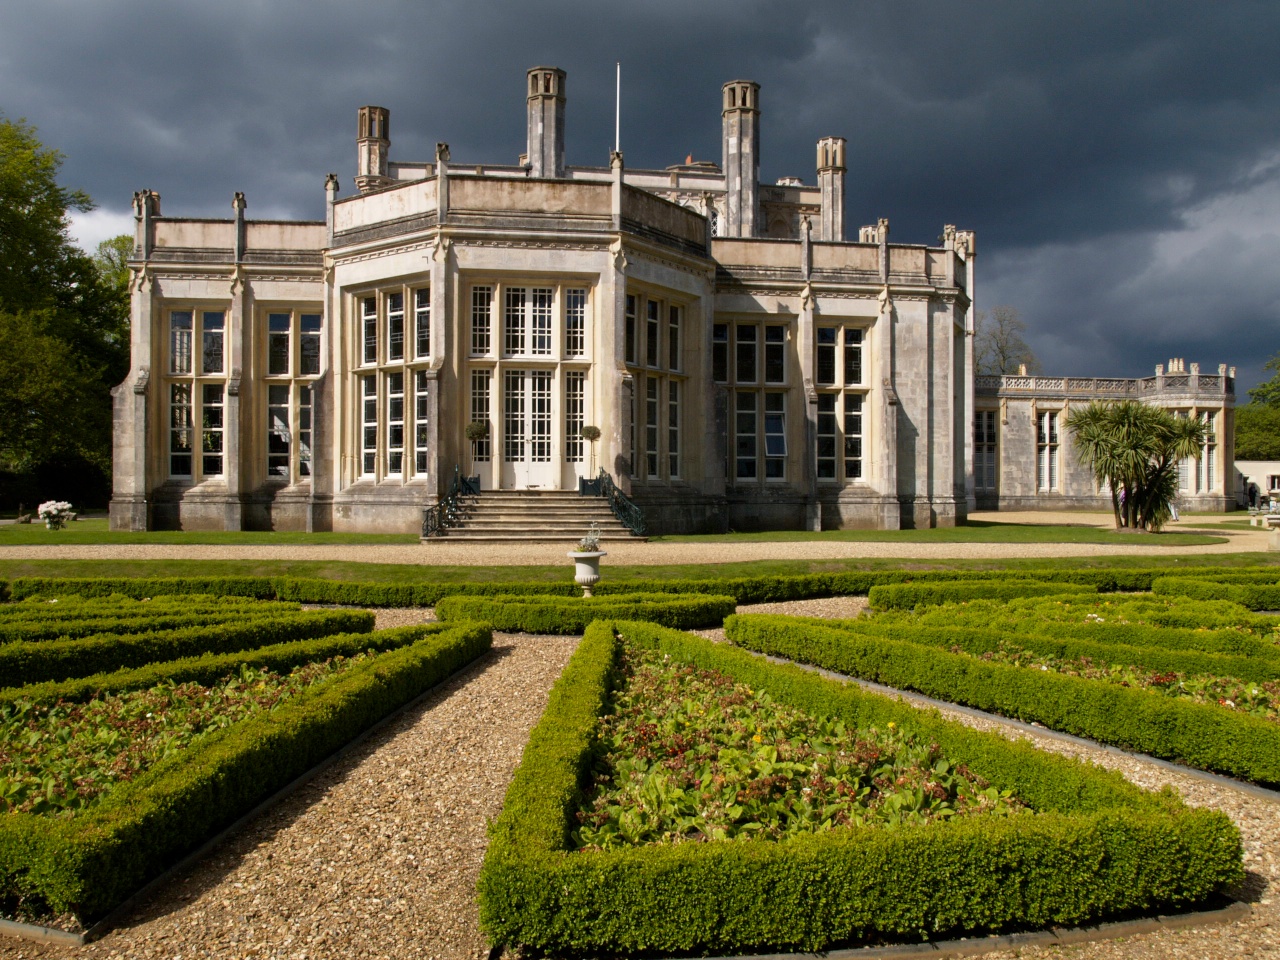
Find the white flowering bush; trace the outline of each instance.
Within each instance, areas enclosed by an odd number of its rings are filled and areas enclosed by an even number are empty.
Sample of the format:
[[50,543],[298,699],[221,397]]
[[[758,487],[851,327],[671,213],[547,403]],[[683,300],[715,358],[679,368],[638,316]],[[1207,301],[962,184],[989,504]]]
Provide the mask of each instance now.
[[37,512],[38,516],[43,520],[47,528],[51,530],[62,529],[73,516],[72,506],[69,502],[61,501],[47,501],[38,505]]

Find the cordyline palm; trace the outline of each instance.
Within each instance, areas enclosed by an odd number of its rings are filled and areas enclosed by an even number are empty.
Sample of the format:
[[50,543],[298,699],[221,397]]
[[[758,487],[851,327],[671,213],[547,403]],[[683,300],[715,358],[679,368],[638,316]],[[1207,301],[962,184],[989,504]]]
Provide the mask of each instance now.
[[1205,426],[1201,420],[1175,416],[1166,410],[1133,401],[1108,402],[1094,401],[1085,407],[1072,410],[1065,424],[1072,431],[1077,458],[1092,468],[1097,483],[1109,483],[1116,526],[1158,531],[1171,516],[1171,504],[1178,492],[1177,462],[1182,458],[1199,456],[1205,441]]

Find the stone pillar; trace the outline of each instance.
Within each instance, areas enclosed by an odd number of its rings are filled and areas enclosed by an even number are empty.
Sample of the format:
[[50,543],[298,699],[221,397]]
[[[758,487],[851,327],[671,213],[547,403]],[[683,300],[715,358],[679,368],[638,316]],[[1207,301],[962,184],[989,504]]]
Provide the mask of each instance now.
[[844,217],[846,167],[845,162],[846,139],[840,137],[826,137],[817,142],[817,164],[818,182],[821,194],[821,216],[818,235],[818,240],[830,242],[843,242],[845,238]]
[[358,156],[356,186],[363,193],[392,183],[388,175],[389,137],[389,110],[383,107],[365,106],[358,110],[358,136],[357,140]]
[[[974,286],[976,246],[974,232],[962,231],[956,234],[956,254],[963,260],[966,282],[965,289],[967,296],[964,318],[965,339],[964,356],[965,410],[967,418],[965,448],[965,492],[966,514],[977,511],[973,455],[973,421],[975,413],[974,389],[976,372],[974,351],[976,330],[975,325],[975,311],[976,295]],[[1000,482],[997,478],[997,491]]]
[[757,235],[759,144],[759,116],[758,101],[759,85],[750,81],[731,81],[722,87],[723,165],[726,189],[726,215],[722,235],[728,237],[753,237]]
[[527,154],[530,176],[537,178],[561,178],[565,177],[564,144],[565,89],[566,73],[557,67],[534,67],[529,70],[527,76]]
[[146,262],[154,245],[154,219],[160,216],[160,195],[148,189],[134,193],[135,245],[130,261],[130,331],[131,369],[124,381],[113,389],[113,445],[112,498],[109,509],[110,527],[113,531],[144,531],[150,528],[149,492],[154,479],[147,468],[155,459],[153,452],[167,438],[163,431],[159,438],[152,435],[154,423],[163,423],[163,417],[152,417],[151,405],[156,402],[161,389],[149,387],[153,363],[153,289]]
[[879,296],[879,314],[876,321],[878,364],[882,395],[880,407],[882,440],[877,485],[882,498],[881,529],[901,529],[901,506],[898,496],[898,432],[899,400],[895,384],[895,362],[896,336],[894,326],[894,309],[887,284]]
[[448,217],[449,206],[448,167],[451,157],[448,143],[438,142],[435,150],[437,222],[438,226],[443,226]]
[[325,183],[326,205],[326,245],[332,248],[334,241],[334,208],[339,190],[339,177],[333,173],[329,173],[326,177]]
[[252,324],[245,319],[252,316],[252,294],[244,274],[243,264],[246,236],[244,213],[246,202],[244,194],[238,191],[232,199],[235,222],[235,267],[230,280],[231,308],[226,340],[229,355],[226,364],[229,374],[224,400],[224,474],[227,490],[227,501],[224,513],[224,530],[243,530],[243,512],[242,495],[245,485],[243,473],[249,467],[241,451],[241,438],[247,432],[251,437],[253,432],[242,419],[252,414],[252,405],[243,410],[240,400],[241,384],[246,369],[252,375],[249,363],[253,355],[252,338]]

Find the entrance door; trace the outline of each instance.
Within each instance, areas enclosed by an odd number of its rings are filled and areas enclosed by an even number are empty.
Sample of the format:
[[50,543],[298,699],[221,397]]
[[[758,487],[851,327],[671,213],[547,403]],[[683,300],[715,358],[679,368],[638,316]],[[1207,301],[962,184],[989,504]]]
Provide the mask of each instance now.
[[554,375],[552,370],[506,369],[503,373],[503,398],[501,488],[506,489],[558,489],[559,473],[553,453],[553,427],[552,394]]

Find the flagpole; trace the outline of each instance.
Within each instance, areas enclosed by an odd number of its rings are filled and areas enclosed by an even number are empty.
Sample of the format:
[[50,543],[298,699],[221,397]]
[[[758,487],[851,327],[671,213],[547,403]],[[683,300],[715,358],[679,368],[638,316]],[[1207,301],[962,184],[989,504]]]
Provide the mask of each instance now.
[[616,61],[616,68],[615,110],[615,152],[620,152],[620,61]]

